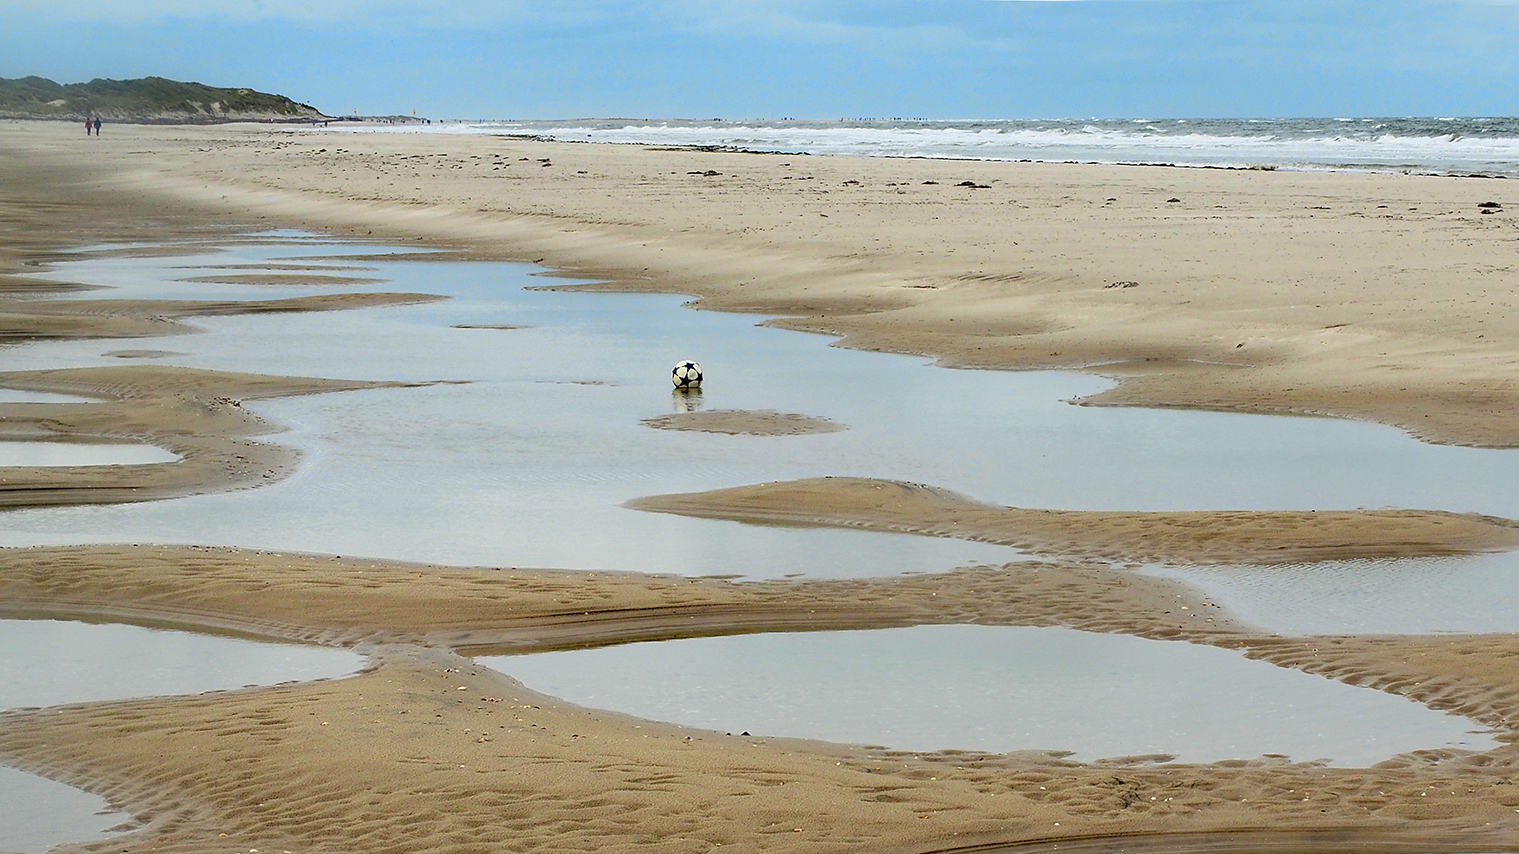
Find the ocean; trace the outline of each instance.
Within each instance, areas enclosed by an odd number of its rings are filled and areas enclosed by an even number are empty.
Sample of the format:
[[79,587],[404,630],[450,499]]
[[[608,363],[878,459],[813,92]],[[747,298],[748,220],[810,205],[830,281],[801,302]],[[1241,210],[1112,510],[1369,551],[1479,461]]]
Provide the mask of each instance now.
[[843,119],[835,121],[793,120],[665,120],[617,119],[454,121],[410,125],[348,126],[351,130],[499,134],[559,141],[702,147],[725,150],[805,154],[1121,164],[1145,164],[1246,169],[1343,170],[1519,177],[1519,118],[1172,119],[1100,120],[977,120]]

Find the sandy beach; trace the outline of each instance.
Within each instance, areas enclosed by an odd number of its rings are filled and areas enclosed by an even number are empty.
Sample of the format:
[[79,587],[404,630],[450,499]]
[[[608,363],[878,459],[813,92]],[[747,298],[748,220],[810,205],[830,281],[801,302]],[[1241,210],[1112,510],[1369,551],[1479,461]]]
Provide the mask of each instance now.
[[[1189,586],[1121,570],[1136,561],[1276,563],[1508,551],[1519,545],[1514,520],[1413,508],[1334,512],[1083,512],[1002,507],[925,484],[835,477],[639,499],[641,509],[755,523],[835,526],[1016,544],[1046,561],[879,579],[743,582],[545,568],[461,568],[214,546],[97,545],[0,549],[0,617],[90,619],[351,647],[370,657],[363,674],[338,681],[0,713],[0,761],[101,794],[143,823],[131,836],[75,847],[96,851],[1048,851],[1519,851],[1519,635],[1276,637],[1245,624]],[[193,330],[194,317],[417,304],[430,294],[376,292],[370,279],[299,269],[227,270],[215,280],[267,288],[267,300],[212,304],[114,299],[26,276],[76,252],[157,252],[156,245],[287,227],[442,250],[462,259],[535,261],[606,290],[689,293],[706,308],[774,314],[773,325],[833,334],[849,347],[931,355],[949,367],[1087,369],[1122,382],[1085,403],[1340,416],[1391,424],[1430,442],[1504,448],[1519,446],[1519,334],[1509,214],[1479,214],[1508,182],[1423,176],[812,157],[549,143],[495,136],[316,133],[272,126],[117,127],[83,145],[70,124],[0,122],[0,343],[88,338],[129,353],[132,339]],[[472,664],[467,656],[749,632],[946,624],[1057,626],[1242,650],[1251,658],[1406,697],[1490,727],[1501,746],[1483,753],[1428,749],[1361,769],[1262,758],[1193,766],[1142,756],[1081,765],[1058,752],[927,754],[695,730],[575,707]],[[105,368],[0,372],[0,387],[83,395],[100,404],[0,404],[0,438],[147,442],[176,452],[180,462],[100,469],[0,469],[3,508],[148,500],[248,488],[286,478],[302,464],[241,401],[366,387],[366,383],[127,364]],[[649,427],[787,438],[848,427],[805,413],[720,410],[663,417]],[[315,282],[344,293],[288,299],[281,287]]]

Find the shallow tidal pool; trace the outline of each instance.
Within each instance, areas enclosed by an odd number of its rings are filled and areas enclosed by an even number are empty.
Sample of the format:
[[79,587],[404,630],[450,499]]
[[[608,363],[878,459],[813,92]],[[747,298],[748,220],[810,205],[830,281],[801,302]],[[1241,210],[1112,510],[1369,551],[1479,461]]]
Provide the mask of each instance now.
[[586,706],[729,733],[808,738],[919,751],[951,749],[1003,752],[1026,750],[1070,751],[1080,761],[1148,754],[1171,754],[1184,763],[1253,758],[1271,754],[1341,766],[1366,766],[1412,750],[1449,747],[1481,751],[1497,745],[1477,724],[1393,695],[1280,668],[1227,649],[1057,628],[955,626],[860,631],[764,634],[640,643],[594,649],[478,658],[479,663],[513,676],[532,689]]
[[[620,505],[638,496],[825,475],[882,477],[927,483],[1012,506],[1120,510],[1427,508],[1519,517],[1519,453],[1428,445],[1384,426],[1332,419],[1073,406],[1070,402],[1111,386],[1105,378],[1075,373],[945,370],[918,358],[829,348],[827,338],[758,326],[753,316],[690,310],[679,297],[534,291],[533,286],[566,284],[523,265],[442,260],[427,253],[282,233],[206,247],[202,254],[124,258],[84,254],[48,276],[111,287],[110,296],[187,299],[256,299],[378,290],[444,294],[449,300],[424,305],[303,314],[193,319],[205,333],[132,342],[158,364],[266,373],[447,384],[251,402],[248,407],[290,430],[273,438],[307,454],[294,478],[262,489],[144,504],[14,511],[0,544],[136,541],[221,544],[487,566],[544,566],[762,578],[879,576],[1019,560],[1013,549],[974,543],[855,531],[751,526],[630,511]],[[777,438],[650,430],[641,420],[693,407],[774,410],[827,418],[849,429],[835,433]],[[1508,630],[1519,630],[1519,559],[1503,554],[1467,570],[1458,558],[1448,572],[1474,579],[1435,590],[1457,615],[1474,595],[1498,604]],[[33,343],[7,352],[15,368],[122,364],[111,341]],[[224,284],[193,280],[289,269],[384,280],[339,286]],[[702,361],[708,379],[699,399],[672,394],[667,372],[683,357]],[[1373,611],[1389,611],[1410,596],[1394,572],[1362,590]]]
[[1343,560],[1266,566],[1238,565],[1183,567],[1153,566],[1142,569],[1145,574],[1181,581],[1202,591],[1209,599],[1248,624],[1282,635],[1361,634],[1508,633],[1519,631],[1514,590],[1519,584],[1519,562],[1511,552],[1462,556],[1440,556],[1420,558]]
[[38,854],[63,843],[97,841],[109,833],[130,828],[133,823],[128,814],[112,810],[104,798],[57,782],[12,768],[0,766],[0,850],[17,854]]
[[180,459],[176,454],[153,445],[92,443],[48,441],[0,441],[0,466],[41,467],[107,466],[170,463]]
[[[0,619],[0,710],[154,696],[190,694],[288,682],[341,677],[358,671],[363,657],[346,650],[264,642],[120,625],[65,621]],[[131,821],[127,815],[111,811],[103,798],[17,769],[0,767],[0,851],[39,852],[62,843],[84,841]]]

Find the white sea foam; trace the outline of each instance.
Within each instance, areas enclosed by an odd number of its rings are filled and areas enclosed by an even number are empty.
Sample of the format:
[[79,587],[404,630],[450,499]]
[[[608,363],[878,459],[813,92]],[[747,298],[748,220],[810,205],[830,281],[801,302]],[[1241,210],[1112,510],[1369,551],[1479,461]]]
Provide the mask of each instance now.
[[1519,120],[1506,118],[1430,119],[1340,117],[1329,119],[1267,119],[1213,120],[1160,119],[1013,121],[746,121],[608,120],[460,122],[349,127],[344,130],[522,135],[556,140],[835,155],[1115,163],[1155,163],[1236,168],[1331,169],[1519,175]]

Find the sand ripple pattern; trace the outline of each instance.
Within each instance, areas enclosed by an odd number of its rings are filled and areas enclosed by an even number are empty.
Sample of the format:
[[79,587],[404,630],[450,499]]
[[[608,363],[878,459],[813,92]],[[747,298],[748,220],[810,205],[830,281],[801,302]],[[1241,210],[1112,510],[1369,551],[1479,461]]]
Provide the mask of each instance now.
[[[471,570],[221,548],[100,546],[0,550],[0,610],[15,616],[83,616],[351,645],[370,654],[374,669],[348,680],[189,697],[75,706],[0,716],[0,760],[102,794],[145,824],[118,847],[129,852],[259,850],[476,852],[484,850],[707,851],[719,845],[752,851],[943,850],[1002,842],[1136,833],[1355,829],[1340,850],[1391,834],[1436,848],[1498,844],[1519,831],[1518,693],[1511,681],[1519,656],[1512,636],[1285,639],[1255,634],[1180,584],[1099,567],[1034,562],[890,579],[739,583],[669,577],[515,569]],[[744,631],[908,625],[930,622],[1071,626],[1244,649],[1251,656],[1400,694],[1464,714],[1497,730],[1504,746],[1483,754],[1424,750],[1365,769],[1330,769],[1268,758],[1191,767],[1140,756],[1081,766],[1056,753],[906,752],[721,735],[568,706],[473,665],[449,649],[501,652]]]
[[1519,525],[1510,520],[1480,515],[1418,510],[1123,512],[1037,510],[986,505],[945,489],[897,481],[836,477],[777,482],[687,494],[652,496],[628,502],[629,507],[650,511],[763,524],[816,525],[966,539],[1012,546],[1029,553],[1070,559],[1191,564],[1253,563],[1259,564],[1298,563],[1356,558],[1386,558],[1480,553],[1519,548]]

